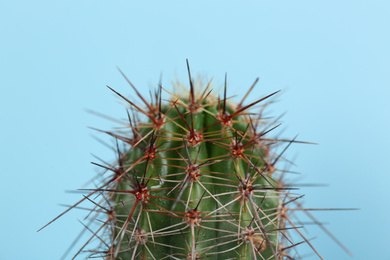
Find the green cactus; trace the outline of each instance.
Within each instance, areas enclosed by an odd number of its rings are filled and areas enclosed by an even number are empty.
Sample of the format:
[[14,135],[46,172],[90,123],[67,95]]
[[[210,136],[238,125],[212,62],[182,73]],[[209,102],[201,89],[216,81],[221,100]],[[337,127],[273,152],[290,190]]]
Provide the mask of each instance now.
[[[112,242],[112,254],[120,259],[146,258],[157,259],[168,257],[183,259],[199,259],[205,257],[216,259],[226,259],[233,258],[252,259],[254,254],[261,254],[266,258],[276,254],[279,244],[277,230],[281,228],[278,218],[279,196],[278,190],[282,190],[272,176],[268,159],[269,149],[266,144],[261,142],[262,134],[255,133],[256,128],[249,121],[248,109],[262,100],[244,107],[227,104],[226,95],[219,101],[208,94],[209,88],[204,89],[202,94],[197,96],[191,80],[189,96],[172,96],[170,104],[161,105],[161,88],[154,105],[145,103],[149,110],[143,110],[128,100],[129,105],[149,118],[148,123],[132,124],[133,138],[131,142],[121,135],[116,135],[117,138],[132,145],[131,151],[120,156],[120,163],[125,171],[119,176],[121,180],[114,183],[115,189],[98,189],[109,193],[115,202],[116,222],[111,225],[116,226],[115,238]],[[256,125],[260,119],[254,119]]]
[[[94,163],[105,170],[99,188],[89,190],[87,195],[53,221],[81,203],[89,201],[93,207],[89,214],[90,222],[99,226],[76,255],[83,251],[92,239],[97,239],[101,242],[99,248],[89,252],[89,258],[120,259],[294,259],[288,254],[295,245],[292,241],[289,229],[293,230],[321,257],[292,221],[288,214],[290,207],[303,209],[298,202],[299,196],[290,192],[291,187],[282,182],[287,171],[278,170],[275,165],[281,159],[284,152],[294,140],[280,140],[267,137],[278,126],[262,117],[262,110],[276,92],[244,106],[246,98],[256,84],[257,79],[242,100],[236,104],[227,99],[226,78],[223,98],[212,95],[210,82],[204,86],[198,81],[192,81],[187,61],[189,77],[189,91],[173,95],[160,86],[149,103],[126,78],[144,104],[138,105],[110,88],[126,102],[128,107],[128,120],[126,130],[107,133],[117,140],[117,161],[110,165]],[[283,144],[286,148],[279,154],[273,152],[274,147]],[[168,93],[170,101],[162,102],[162,91]],[[126,144],[128,150],[119,149],[118,141]]]

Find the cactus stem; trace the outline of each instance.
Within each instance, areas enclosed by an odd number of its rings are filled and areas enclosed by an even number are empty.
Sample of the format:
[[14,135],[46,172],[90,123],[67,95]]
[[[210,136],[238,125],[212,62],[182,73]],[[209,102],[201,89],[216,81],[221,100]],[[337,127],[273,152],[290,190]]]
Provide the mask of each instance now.
[[[131,101],[111,87],[107,86],[126,106],[127,119],[120,123],[125,126],[115,131],[96,130],[114,137],[115,163],[108,163],[96,157],[101,162],[92,164],[101,168],[102,172],[94,189],[81,189],[86,193],[83,198],[44,226],[41,230],[72,209],[77,208],[88,212],[84,228],[92,234],[73,257],[79,256],[82,251],[89,252],[89,258],[120,259],[185,259],[189,260],[212,259],[242,259],[281,260],[294,259],[288,255],[291,249],[302,243],[307,243],[321,260],[320,255],[300,230],[301,226],[294,224],[295,212],[303,212],[348,252],[320,222],[311,215],[311,211],[322,210],[338,210],[326,208],[305,208],[297,201],[303,197],[290,191],[299,189],[285,182],[289,174],[296,173],[288,169],[294,162],[286,159],[285,152],[294,143],[309,143],[296,140],[297,136],[292,139],[283,139],[278,136],[268,137],[281,125],[262,115],[264,111],[278,91],[251,102],[245,102],[259,80],[255,80],[238,104],[231,102],[227,92],[227,72],[225,76],[222,97],[211,94],[211,81],[204,87],[197,89],[202,81],[193,81],[188,60],[186,60],[189,84],[188,92],[169,93],[162,85],[161,76],[156,91],[149,91],[150,101],[146,100],[118,67],[119,71],[136,94],[138,101]],[[101,243],[96,250],[84,250],[93,239]],[[290,231],[296,232],[304,241],[295,244],[290,236]],[[170,99],[163,102],[162,90],[170,95]],[[288,168],[280,169],[280,161],[286,162]],[[88,208],[79,205],[86,201],[91,204]],[[111,117],[95,113],[114,121],[119,122]]]

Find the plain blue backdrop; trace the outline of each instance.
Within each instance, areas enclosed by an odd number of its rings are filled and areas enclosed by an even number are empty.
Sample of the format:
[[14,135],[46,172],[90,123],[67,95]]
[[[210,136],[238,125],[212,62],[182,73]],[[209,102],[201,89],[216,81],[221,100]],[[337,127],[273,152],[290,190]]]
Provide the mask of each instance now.
[[[96,161],[92,153],[108,161],[114,160],[114,153],[94,139],[92,135],[108,140],[92,130],[88,126],[109,130],[118,125],[89,113],[87,108],[117,118],[126,118],[125,109],[105,84],[127,95],[135,96],[115,67],[119,66],[145,95],[156,85],[162,72],[164,85],[169,89],[170,81],[177,77],[187,83],[185,59],[189,59],[193,73],[214,77],[218,90],[227,71],[229,94],[241,97],[257,76],[261,80],[250,100],[281,89],[278,101],[269,111],[273,116],[288,112],[281,120],[285,129],[282,136],[291,138],[299,133],[299,140],[315,142],[320,145],[292,145],[288,152],[290,159],[296,156],[294,169],[302,174],[296,180],[301,183],[322,183],[330,186],[302,188],[306,207],[343,207],[362,208],[358,211],[313,212],[354,253],[357,260],[390,259],[388,248],[390,229],[389,221],[390,181],[389,168],[386,163],[389,159],[390,107],[390,1],[299,1],[96,1],[84,0],[80,1],[0,1],[0,118],[1,206],[0,259],[59,259],[82,227],[77,220],[84,218],[84,212],[75,210],[40,232],[35,231],[63,210],[59,203],[69,204],[78,200],[80,195],[64,192],[79,188],[97,173],[90,161]],[[325,259],[351,259],[324,233],[313,225],[308,236]],[[307,247],[302,246],[300,251],[310,259],[317,259]]]

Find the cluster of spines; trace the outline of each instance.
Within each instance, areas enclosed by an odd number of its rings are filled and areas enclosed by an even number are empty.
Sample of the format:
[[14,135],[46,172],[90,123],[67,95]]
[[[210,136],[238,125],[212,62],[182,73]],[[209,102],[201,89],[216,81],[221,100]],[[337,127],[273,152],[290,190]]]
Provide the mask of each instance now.
[[[89,258],[121,259],[293,259],[289,252],[296,253],[294,247],[305,241],[322,260],[322,258],[288,215],[289,209],[304,210],[298,200],[301,196],[290,192],[293,188],[283,183],[282,179],[288,171],[280,171],[275,166],[286,150],[295,140],[282,140],[266,136],[279,125],[265,124],[261,112],[267,100],[277,92],[244,106],[244,101],[258,81],[257,79],[242,100],[236,105],[229,103],[226,94],[226,77],[223,99],[212,97],[209,84],[197,95],[187,62],[190,90],[187,97],[170,94],[170,101],[162,105],[162,88],[161,83],[150,103],[146,100],[125,76],[125,78],[144,104],[139,106],[109,87],[126,102],[130,110],[127,124],[129,132],[105,132],[116,139],[117,160],[113,165],[93,163],[105,170],[100,187],[89,190],[86,196],[62,214],[88,200],[93,206],[89,215],[90,220],[85,227],[93,234],[80,249],[75,257],[93,240],[100,241],[99,249],[90,250]],[[302,237],[302,242],[294,244],[290,234],[292,229]],[[279,154],[272,153],[272,148],[286,142],[285,149]],[[128,149],[122,152],[117,141],[127,144]],[[89,226],[94,223],[99,225],[93,232]],[[140,121],[139,116],[147,118],[147,122]]]

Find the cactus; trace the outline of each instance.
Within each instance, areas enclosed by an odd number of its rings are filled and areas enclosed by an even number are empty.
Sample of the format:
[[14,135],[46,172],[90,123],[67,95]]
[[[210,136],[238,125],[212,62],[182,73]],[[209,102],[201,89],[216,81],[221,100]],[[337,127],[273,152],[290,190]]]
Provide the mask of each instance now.
[[[119,259],[293,259],[289,252],[297,245],[292,242],[291,231],[296,232],[322,260],[320,255],[305,237],[289,215],[290,209],[303,210],[297,193],[291,193],[292,187],[284,182],[284,176],[289,172],[276,168],[276,163],[284,159],[283,153],[296,139],[284,140],[267,137],[279,125],[264,118],[262,112],[275,92],[249,104],[243,104],[256,83],[257,79],[239,103],[234,103],[227,98],[226,75],[223,98],[213,95],[210,82],[203,87],[201,80],[193,81],[187,61],[189,80],[189,90],[171,94],[160,85],[149,103],[122,73],[143,104],[137,104],[111,88],[128,106],[126,127],[123,131],[109,132],[103,131],[116,139],[117,161],[112,164],[93,163],[104,170],[98,188],[83,190],[88,193],[78,202],[48,224],[83,202],[88,202],[92,207],[89,211],[89,221],[85,228],[93,233],[75,256],[86,250],[88,243],[97,239],[100,244],[96,249],[87,251],[90,258]],[[278,155],[274,149],[282,144],[284,148]],[[168,93],[169,99],[165,102],[162,98],[163,91]],[[95,231],[90,228],[91,224],[97,224]],[[126,150],[119,148],[121,143],[125,144]],[[326,229],[310,215],[321,228]]]

